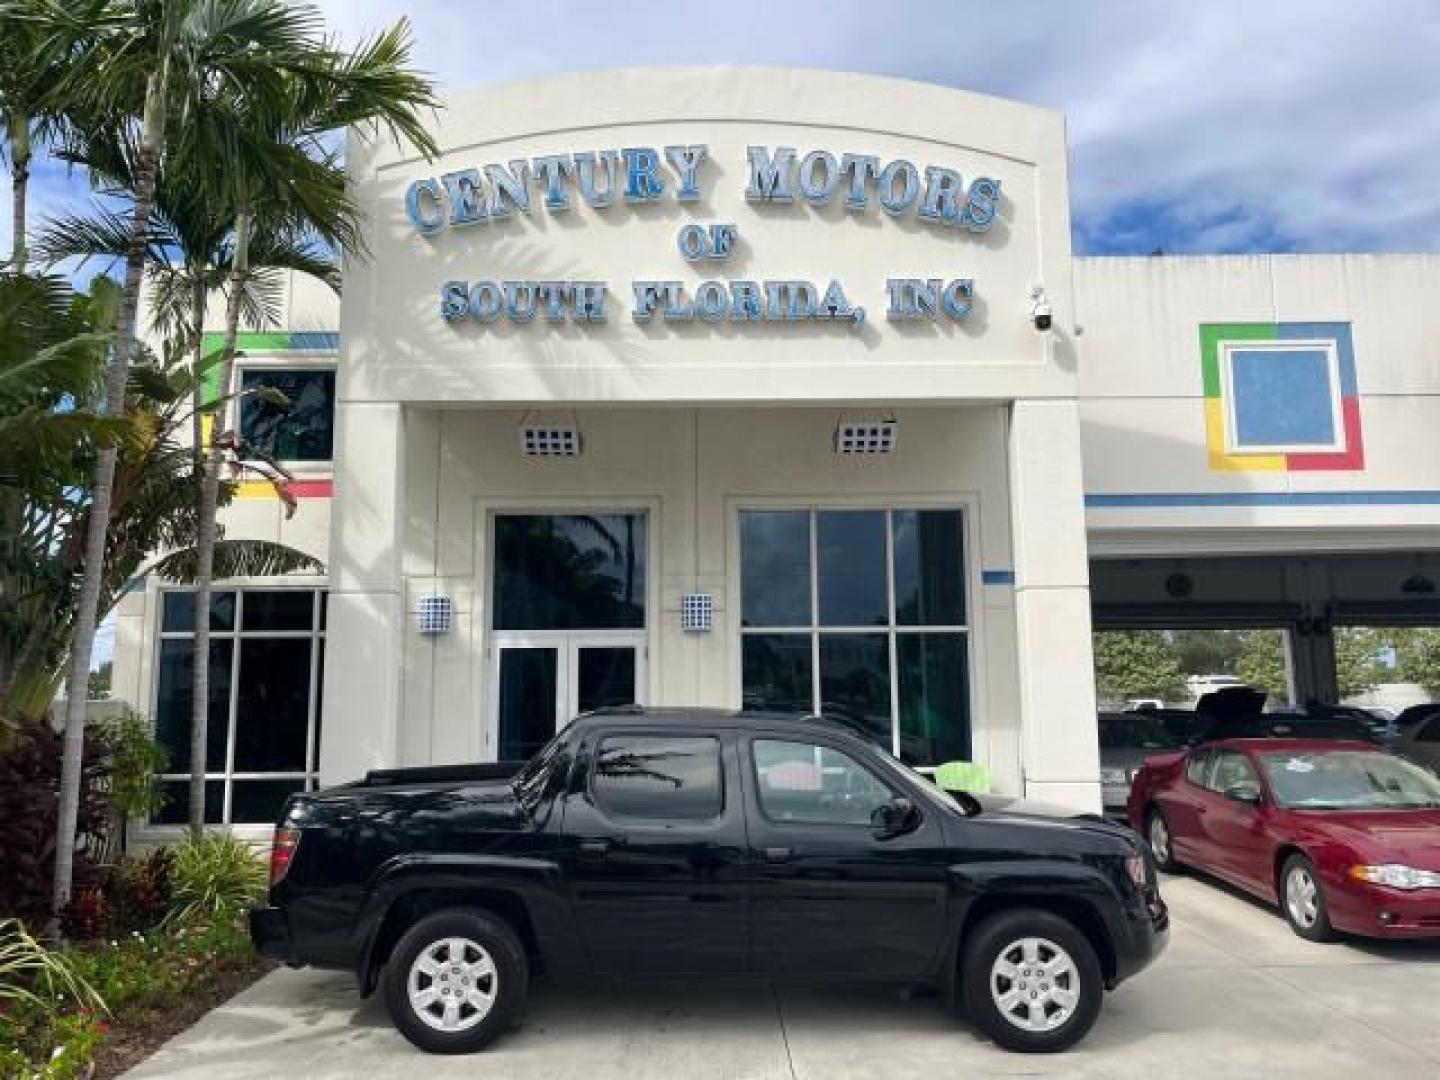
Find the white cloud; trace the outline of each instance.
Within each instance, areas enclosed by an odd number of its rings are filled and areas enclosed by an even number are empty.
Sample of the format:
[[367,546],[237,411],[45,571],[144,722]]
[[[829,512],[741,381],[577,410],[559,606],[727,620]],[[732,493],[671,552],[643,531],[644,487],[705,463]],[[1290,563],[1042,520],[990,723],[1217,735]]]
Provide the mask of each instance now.
[[540,0],[524,4],[477,3],[472,0],[324,0],[321,5],[331,26],[351,41],[405,14],[416,26],[418,64],[436,75],[445,90],[563,71],[646,64],[756,63],[836,68],[918,78],[1044,104],[1067,112],[1072,152],[1072,202],[1079,250],[1249,250],[1268,247],[1307,250],[1440,250],[1440,156],[1440,2],[1428,0],[1208,0],[1204,3],[1158,3],[1153,0],[896,2],[892,0],[769,0],[713,6],[626,0],[605,4]]

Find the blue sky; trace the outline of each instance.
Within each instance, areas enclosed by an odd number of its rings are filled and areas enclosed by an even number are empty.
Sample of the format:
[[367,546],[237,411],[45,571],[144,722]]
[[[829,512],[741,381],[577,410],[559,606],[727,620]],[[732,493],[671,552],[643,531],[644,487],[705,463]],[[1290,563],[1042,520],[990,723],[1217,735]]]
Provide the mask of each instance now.
[[[988,0],[868,0],[696,3],[640,0],[504,3],[476,0],[323,0],[329,26],[350,40],[404,14],[415,23],[418,62],[448,90],[563,71],[668,63],[747,63],[836,68],[922,79],[1060,108],[1068,114],[1075,247],[1081,253],[1438,250],[1440,242],[1440,0]],[[33,203],[38,217],[72,205],[86,196],[85,180],[54,167],[37,171]],[[0,216],[0,250],[8,249],[9,215]]]
[[[643,0],[526,0],[321,0],[330,28],[352,41],[406,14],[415,26],[418,64],[448,90],[566,71],[653,64],[765,64],[840,69],[920,79],[1062,109],[1068,117],[1075,249],[1085,254],[1293,251],[1440,251],[1440,0],[863,0],[728,0],[723,4]],[[32,180],[31,222],[81,206],[89,196],[85,179],[53,163],[38,163]],[[0,251],[9,251],[9,215],[0,213]]]

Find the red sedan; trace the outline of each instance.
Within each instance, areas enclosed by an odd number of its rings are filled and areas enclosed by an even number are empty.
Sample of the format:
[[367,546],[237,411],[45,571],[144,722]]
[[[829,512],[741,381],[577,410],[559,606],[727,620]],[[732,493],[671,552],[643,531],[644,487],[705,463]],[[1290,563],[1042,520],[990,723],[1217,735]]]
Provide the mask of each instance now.
[[1134,782],[1127,809],[1130,825],[1146,837],[1160,869],[1173,870],[1184,864],[1212,874],[1279,906],[1297,935],[1316,941],[1330,940],[1337,931],[1378,938],[1440,938],[1440,779],[1414,764],[1362,742],[1261,738],[1225,740],[1147,759]]

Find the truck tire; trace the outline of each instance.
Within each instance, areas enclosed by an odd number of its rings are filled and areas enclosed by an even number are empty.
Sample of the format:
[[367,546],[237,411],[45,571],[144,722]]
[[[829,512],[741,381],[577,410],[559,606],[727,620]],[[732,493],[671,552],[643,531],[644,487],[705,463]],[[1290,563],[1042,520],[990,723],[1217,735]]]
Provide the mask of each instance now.
[[386,964],[384,978],[387,1006],[394,1025],[412,1044],[429,1053],[452,1054],[476,1052],[516,1023],[528,992],[528,960],[522,944],[507,922],[485,911],[456,908],[429,914],[412,925],[397,942]]
[[1102,969],[1093,947],[1085,935],[1067,920],[1046,910],[1016,907],[987,917],[969,933],[963,951],[960,977],[965,1008],[970,1020],[1002,1047],[1014,1051],[1040,1053],[1061,1051],[1073,1045],[1089,1031],[1098,1017],[1105,989]]

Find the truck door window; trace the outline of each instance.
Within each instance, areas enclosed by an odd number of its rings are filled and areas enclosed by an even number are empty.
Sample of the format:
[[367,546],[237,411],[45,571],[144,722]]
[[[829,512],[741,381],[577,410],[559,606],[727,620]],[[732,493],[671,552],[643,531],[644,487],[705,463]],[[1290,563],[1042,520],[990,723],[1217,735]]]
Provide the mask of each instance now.
[[676,737],[629,735],[618,735],[602,738],[595,755],[590,788],[596,804],[611,816],[663,820],[708,820],[719,816],[723,806],[723,788],[718,738],[710,737]]
[[893,798],[890,788],[846,754],[828,747],[806,743],[757,740],[752,744],[760,808],[769,819],[783,823],[803,823],[869,825],[874,809]]

